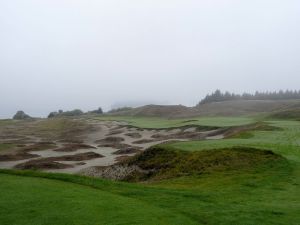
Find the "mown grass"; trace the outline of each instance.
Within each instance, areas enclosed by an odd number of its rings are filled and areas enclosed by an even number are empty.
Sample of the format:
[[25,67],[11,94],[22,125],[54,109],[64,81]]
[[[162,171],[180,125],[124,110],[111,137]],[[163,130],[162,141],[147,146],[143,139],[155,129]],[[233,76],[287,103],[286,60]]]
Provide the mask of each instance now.
[[282,129],[270,131],[247,131],[246,133],[242,133],[240,137],[227,139],[217,140],[195,141],[179,142],[165,145],[178,149],[189,151],[197,151],[201,150],[222,148],[227,147],[240,146],[244,146],[263,149],[269,149],[290,159],[300,161],[300,122],[294,121],[269,121],[268,123],[272,126],[277,127]]
[[232,126],[236,126],[248,124],[255,122],[255,118],[245,117],[200,117],[188,119],[167,119],[155,117],[141,117],[119,116],[100,116],[94,118],[98,120],[109,121],[122,121],[127,123],[132,126],[140,128],[151,128],[155,129],[170,128],[186,126],[191,125],[204,126],[223,127]]
[[141,224],[283,224],[298,224],[300,217],[298,213],[299,205],[299,190],[291,178],[293,174],[293,166],[286,163],[281,163],[274,167],[267,164],[263,167],[252,170],[240,170],[220,172],[198,176],[188,176],[147,184],[130,184],[64,174],[51,174],[28,171],[1,171],[1,177],[0,190],[2,194],[0,201],[0,218],[1,224]]
[[22,224],[23,225],[53,224],[57,225],[80,224],[90,225],[103,224],[186,224],[191,222],[189,218],[184,216],[174,215],[168,209],[160,208],[142,201],[103,190],[83,185],[33,177],[16,176],[5,174],[1,174],[1,184],[0,182],[1,197],[0,220],[2,225]]

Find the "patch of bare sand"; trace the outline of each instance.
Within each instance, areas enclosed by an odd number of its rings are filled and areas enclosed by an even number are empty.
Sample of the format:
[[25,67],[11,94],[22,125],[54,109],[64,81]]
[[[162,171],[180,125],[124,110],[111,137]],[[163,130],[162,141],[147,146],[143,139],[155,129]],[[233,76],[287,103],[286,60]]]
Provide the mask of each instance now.
[[142,135],[140,133],[136,132],[132,132],[130,133],[125,133],[125,135],[129,137],[138,139],[142,137]]
[[53,150],[53,151],[62,152],[72,152],[76,151],[80,149],[88,149],[97,148],[95,147],[90,145],[84,144],[65,144],[61,147]]
[[54,148],[56,145],[52,142],[41,142],[33,144],[30,145],[26,145],[22,147],[16,147],[16,148],[9,151],[3,152],[0,155],[0,161],[16,161],[26,159],[34,158],[40,156],[37,154],[32,152],[38,151],[49,148]]
[[57,161],[81,161],[104,157],[102,155],[92,152],[85,152],[87,153],[82,153],[71,155],[67,155],[55,157],[42,158],[28,161],[17,165],[16,164],[15,168],[20,169],[63,169],[73,167],[73,165],[65,164]]
[[[23,151],[17,151],[16,154],[20,154],[14,160],[12,155],[10,161],[0,162],[0,168],[12,168],[20,164],[19,168],[36,168],[45,170],[51,172],[78,173],[89,168],[110,166],[121,160],[128,158],[145,149],[154,145],[171,141],[179,141],[195,139],[205,139],[205,137],[215,135],[210,131],[204,131],[198,132],[196,128],[191,127],[187,128],[161,129],[157,130],[153,129],[140,129],[132,127],[127,127],[126,123],[113,121],[100,121],[90,120],[89,122],[93,129],[88,130],[79,138],[80,142],[64,140],[58,140],[54,141],[56,147],[37,149]],[[89,152],[101,155],[103,157],[89,158],[80,157],[75,160],[71,154],[80,155],[85,154]],[[41,139],[34,139],[33,135],[32,137],[26,137],[31,140],[41,141]],[[24,152],[29,155],[24,155]]]
[[208,140],[219,140],[224,138],[224,135],[223,134],[218,134],[220,135],[209,136],[205,138]]

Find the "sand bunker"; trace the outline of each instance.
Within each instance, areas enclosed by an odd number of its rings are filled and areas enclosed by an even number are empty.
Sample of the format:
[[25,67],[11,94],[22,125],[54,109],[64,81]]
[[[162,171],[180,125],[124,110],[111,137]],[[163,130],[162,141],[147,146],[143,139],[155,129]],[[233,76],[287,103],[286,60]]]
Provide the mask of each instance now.
[[[0,142],[10,141],[15,144],[19,144],[15,149],[3,150],[0,153],[0,168],[35,169],[45,170],[51,172],[78,173],[82,171],[87,171],[91,168],[101,168],[113,165],[130,157],[154,145],[172,141],[195,140],[203,140],[209,136],[220,135],[216,131],[200,130],[196,127],[187,127],[167,129],[143,129],[130,126],[123,122],[92,120],[85,120],[91,128],[87,130],[77,138],[71,138],[60,136],[56,139],[41,139],[38,134],[31,133],[30,135],[12,135],[15,131],[12,129],[9,134],[0,136]],[[41,140],[51,140],[51,142],[44,142]]]
[[83,144],[65,144],[64,146],[53,150],[53,151],[62,152],[73,152],[78,150],[79,149],[88,149],[95,148],[94,146]]
[[53,157],[43,158],[27,161],[27,162],[16,165],[15,168],[20,169],[63,169],[73,167],[73,165],[65,164],[58,162],[59,161],[81,161],[104,157],[102,155],[92,152],[88,152],[86,153],[81,153],[73,155],[68,155],[57,157]]
[[0,161],[16,161],[25,159],[29,159],[34,158],[40,156],[36,154],[32,154],[25,152],[19,152],[21,153],[12,154],[0,155]]
[[29,152],[40,151],[46,149],[55,147],[56,145],[52,142],[41,142],[33,144],[27,146],[21,145],[18,146],[20,147],[16,149],[12,149],[8,154],[1,154],[0,157],[0,161],[14,161],[26,159],[35,158],[39,156],[38,154],[31,153]]
[[74,167],[71,165],[65,164],[53,161],[39,160],[31,160],[33,161],[24,162],[26,163],[19,164],[14,167],[17,169],[39,169],[43,170],[52,169],[62,169]]
[[129,137],[138,139],[142,137],[142,135],[141,134],[136,132],[131,132],[133,133],[126,133],[125,135]]

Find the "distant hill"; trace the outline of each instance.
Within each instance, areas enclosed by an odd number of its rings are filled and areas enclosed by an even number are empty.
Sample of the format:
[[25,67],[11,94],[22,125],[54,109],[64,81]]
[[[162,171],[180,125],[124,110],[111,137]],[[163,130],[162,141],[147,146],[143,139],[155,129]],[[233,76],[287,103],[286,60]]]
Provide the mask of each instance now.
[[261,113],[272,113],[277,111],[281,111],[287,109],[291,109],[296,108],[300,105],[300,100],[232,100],[234,101],[229,101],[209,103],[201,105],[195,107],[197,112],[196,114],[200,116],[230,116],[251,115]]
[[179,105],[147,105],[141,107],[133,108],[128,110],[111,113],[109,113],[113,115],[132,116],[138,116],[167,117],[171,117],[169,118],[184,116],[191,108],[185,106]]
[[291,111],[295,109],[300,109],[300,100],[235,100],[229,101],[215,102],[197,105],[196,107],[188,107],[180,105],[148,105],[141,107],[130,109],[126,111],[111,113],[111,115],[128,116],[150,116],[154,117],[175,118],[195,117],[200,116],[239,116],[252,115],[262,113],[270,113],[283,112],[287,110]]

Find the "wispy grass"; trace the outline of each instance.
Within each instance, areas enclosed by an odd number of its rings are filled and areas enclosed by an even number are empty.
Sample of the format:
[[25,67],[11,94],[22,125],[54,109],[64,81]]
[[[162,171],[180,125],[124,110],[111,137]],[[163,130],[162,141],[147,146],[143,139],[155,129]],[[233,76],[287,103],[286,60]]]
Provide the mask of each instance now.
[[5,150],[11,149],[15,147],[17,145],[10,143],[0,143],[0,151]]

